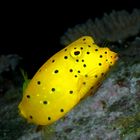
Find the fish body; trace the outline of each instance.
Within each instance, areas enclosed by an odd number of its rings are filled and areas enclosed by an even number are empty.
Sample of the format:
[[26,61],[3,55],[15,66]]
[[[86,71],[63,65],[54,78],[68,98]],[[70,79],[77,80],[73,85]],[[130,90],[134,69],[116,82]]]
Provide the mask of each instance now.
[[19,105],[20,114],[30,122],[34,123],[38,125],[48,125],[56,121],[62,117],[71,110],[74,106],[78,104],[80,100],[91,94],[91,92],[96,90],[103,80],[107,72],[109,71],[110,67],[114,65],[117,59],[117,53],[110,51],[109,48],[101,48],[97,46],[92,38],[88,36],[84,36],[69,45],[55,54],[43,64],[43,65],[37,72],[31,80],[28,85],[24,92],[22,100]]

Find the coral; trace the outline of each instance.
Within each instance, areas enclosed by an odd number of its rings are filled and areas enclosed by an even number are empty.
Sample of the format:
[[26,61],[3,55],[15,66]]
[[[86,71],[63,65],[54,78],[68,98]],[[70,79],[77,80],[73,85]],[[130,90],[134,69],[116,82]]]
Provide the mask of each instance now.
[[[132,63],[138,63],[140,60],[140,37],[136,37],[135,39],[124,44],[128,46],[127,47],[123,47],[125,48],[119,50],[119,48],[117,52],[119,52],[120,58],[129,64]],[[117,45],[116,47],[118,47]]]
[[117,128],[119,128],[121,131],[121,136],[123,139],[129,136],[130,137],[133,133],[133,140],[138,134],[140,137],[140,113],[138,113],[134,115],[130,115],[125,117],[119,118],[120,119],[116,120],[116,124],[115,124]]
[[104,14],[103,18],[101,19],[96,18],[94,22],[92,19],[90,19],[86,22],[82,24],[76,25],[75,27],[71,28],[69,28],[66,32],[61,38],[61,44],[66,45],[70,44],[72,42],[78,38],[84,35],[89,35],[93,37],[97,43],[99,43],[103,40],[108,40],[112,42],[121,41],[122,41],[128,38],[129,37],[137,35],[140,31],[140,10],[138,9],[134,9],[132,13],[130,14],[126,11],[113,11],[109,14],[105,13]]
[[22,58],[19,56],[15,54],[10,54],[8,55],[1,55],[0,58],[0,86],[1,84],[0,89],[0,95],[3,94],[8,90],[14,89],[13,88],[13,84],[20,82],[18,80],[18,78],[16,70],[18,65]]
[[19,56],[15,54],[10,54],[12,55],[8,54],[10,55],[1,55],[0,58],[0,74],[3,72],[13,70],[14,71],[17,66],[19,63],[19,62],[22,58]]

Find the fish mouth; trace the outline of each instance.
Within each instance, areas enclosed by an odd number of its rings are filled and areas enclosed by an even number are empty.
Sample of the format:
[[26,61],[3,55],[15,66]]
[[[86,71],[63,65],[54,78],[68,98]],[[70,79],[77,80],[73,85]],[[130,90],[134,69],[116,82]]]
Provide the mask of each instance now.
[[112,57],[107,59],[109,59],[109,65],[112,66],[114,65],[119,58],[117,53],[113,52],[111,56]]
[[115,53],[114,58],[114,59],[116,62],[119,58],[117,53]]
[[115,64],[119,58],[117,53],[115,53],[113,57],[111,66]]

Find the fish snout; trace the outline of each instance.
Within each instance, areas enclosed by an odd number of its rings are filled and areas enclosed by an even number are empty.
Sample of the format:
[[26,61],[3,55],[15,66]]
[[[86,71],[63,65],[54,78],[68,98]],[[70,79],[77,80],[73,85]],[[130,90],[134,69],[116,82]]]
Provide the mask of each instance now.
[[119,58],[117,53],[113,52],[112,53],[110,61],[110,64],[111,66],[115,64],[118,59]]
[[114,55],[114,59],[116,62],[119,58],[117,53],[115,53]]

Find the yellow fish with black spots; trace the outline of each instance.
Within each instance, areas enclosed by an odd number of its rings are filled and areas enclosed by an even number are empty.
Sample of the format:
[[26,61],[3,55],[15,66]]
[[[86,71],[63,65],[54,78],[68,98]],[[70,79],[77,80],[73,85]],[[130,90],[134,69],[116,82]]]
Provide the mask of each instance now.
[[114,65],[118,57],[117,53],[113,52],[108,48],[102,48],[98,46],[90,36],[83,36],[63,49],[58,52],[49,59],[37,72],[33,78],[32,78],[24,92],[22,100],[19,105],[20,114],[30,122],[39,125],[48,125],[56,121],[62,117],[71,110],[74,106],[78,104],[80,100],[91,94],[91,92],[94,93],[97,88],[103,80],[106,74],[110,69],[110,67]]

